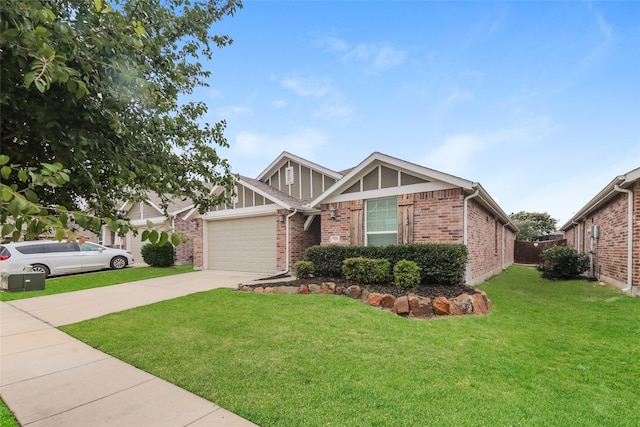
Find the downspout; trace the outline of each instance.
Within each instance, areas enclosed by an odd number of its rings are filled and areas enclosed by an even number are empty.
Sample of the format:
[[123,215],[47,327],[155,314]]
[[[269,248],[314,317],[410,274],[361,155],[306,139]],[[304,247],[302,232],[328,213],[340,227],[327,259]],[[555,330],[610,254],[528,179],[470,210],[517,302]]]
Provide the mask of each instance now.
[[[463,244],[468,247],[468,200],[478,196],[480,190],[477,185],[477,183],[472,184],[472,188],[476,188],[474,192],[464,198],[463,205]],[[470,282],[470,274],[471,276],[469,261],[467,261],[467,268],[465,281],[468,283]]]
[[631,190],[622,188],[616,184],[614,187],[615,190],[619,192],[623,192],[628,194],[628,229],[627,268],[627,287],[621,290],[633,296],[633,282],[632,284],[633,264],[632,252],[633,246],[633,193]]
[[290,219],[299,211],[296,207],[290,214],[286,216],[285,223],[285,227],[286,231],[285,234],[286,238],[285,247],[285,270],[276,273],[273,275],[281,275],[288,274],[290,269]]

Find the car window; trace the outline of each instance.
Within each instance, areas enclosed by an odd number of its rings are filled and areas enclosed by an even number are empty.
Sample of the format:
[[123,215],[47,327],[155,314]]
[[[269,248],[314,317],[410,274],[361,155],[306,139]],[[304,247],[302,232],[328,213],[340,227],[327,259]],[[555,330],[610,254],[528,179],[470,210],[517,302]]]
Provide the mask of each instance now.
[[17,251],[23,254],[32,254],[45,253],[45,249],[44,244],[34,244],[32,245],[28,245],[16,247],[15,248]]
[[62,242],[58,243],[50,243],[46,245],[45,244],[47,253],[73,252],[75,252],[79,250],[77,243],[71,242]]
[[80,244],[80,250],[84,252],[87,251],[101,251],[103,248],[97,245],[87,242]]
[[9,251],[6,247],[2,246],[0,246],[0,256],[10,256],[10,252]]

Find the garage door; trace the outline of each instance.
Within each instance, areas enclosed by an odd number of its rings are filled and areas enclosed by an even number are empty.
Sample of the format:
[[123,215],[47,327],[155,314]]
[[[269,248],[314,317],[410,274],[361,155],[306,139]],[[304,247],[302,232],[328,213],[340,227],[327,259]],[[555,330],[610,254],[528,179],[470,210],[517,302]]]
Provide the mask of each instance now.
[[127,244],[127,250],[132,253],[134,260],[134,264],[140,266],[145,264],[141,254],[141,249],[143,245],[149,243],[148,241],[142,242],[141,239],[142,232],[147,228],[145,227],[138,227],[138,236],[133,236],[133,233],[129,233],[126,240]]
[[232,271],[240,271],[266,273],[272,273],[277,271],[276,265],[277,253],[276,224],[276,216],[270,214],[269,216],[211,221],[207,223],[208,231],[208,269],[214,269]]

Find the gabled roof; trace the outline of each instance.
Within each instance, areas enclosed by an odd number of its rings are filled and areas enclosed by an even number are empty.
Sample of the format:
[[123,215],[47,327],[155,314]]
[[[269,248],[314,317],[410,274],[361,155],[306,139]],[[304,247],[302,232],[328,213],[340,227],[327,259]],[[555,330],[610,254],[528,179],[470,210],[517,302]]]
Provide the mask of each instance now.
[[623,175],[617,176],[592,199],[584,206],[564,225],[559,229],[565,231],[573,226],[575,222],[582,220],[592,212],[619,193],[616,189],[616,185],[620,188],[625,188],[630,186],[636,181],[640,180],[640,167],[639,167]]
[[456,187],[460,187],[466,190],[473,190],[473,182],[448,174],[409,162],[378,152],[374,152],[354,168],[348,170],[348,173],[327,190],[322,195],[311,202],[309,206],[318,206],[329,197],[338,194],[351,186],[362,174],[367,172],[378,164],[388,165],[411,174],[421,176],[431,181],[437,181],[446,183]]
[[303,209],[304,206],[302,201],[283,192],[259,180],[241,176],[239,183],[261,195],[286,209]]
[[[167,214],[170,216],[174,216],[193,208],[194,204],[189,198],[180,199],[178,198],[173,198],[169,200],[167,208]],[[161,198],[156,192],[149,192],[147,196],[148,200],[142,202],[152,207],[157,210],[159,215],[163,215],[162,202]],[[118,210],[123,211],[129,211],[136,203],[124,202]]]
[[343,175],[341,173],[334,171],[305,159],[284,151],[256,178],[260,181],[268,177],[281,167],[285,163],[289,160],[293,161],[325,174],[336,179],[340,179]]

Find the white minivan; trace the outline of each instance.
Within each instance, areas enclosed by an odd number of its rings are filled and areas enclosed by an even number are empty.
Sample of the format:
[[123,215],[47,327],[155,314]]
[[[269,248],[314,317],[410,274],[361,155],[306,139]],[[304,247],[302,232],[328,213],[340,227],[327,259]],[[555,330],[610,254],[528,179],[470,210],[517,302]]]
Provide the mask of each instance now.
[[134,259],[130,252],[124,250],[109,248],[92,242],[38,241],[27,241],[23,242],[9,243],[0,245],[0,272],[5,273],[15,273],[24,271],[25,267],[30,265],[33,271],[45,273],[45,277],[66,274],[100,270],[105,269],[121,269],[134,264]]

